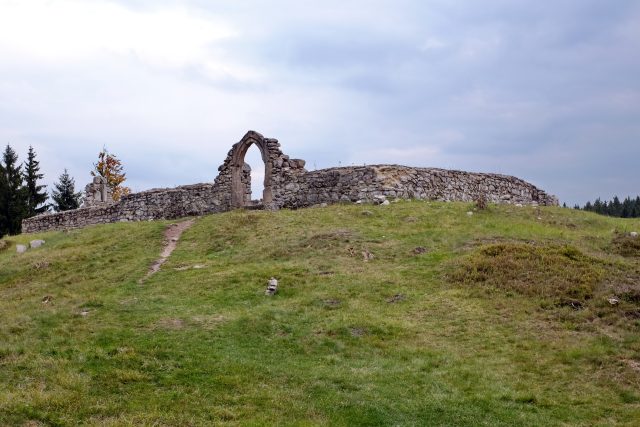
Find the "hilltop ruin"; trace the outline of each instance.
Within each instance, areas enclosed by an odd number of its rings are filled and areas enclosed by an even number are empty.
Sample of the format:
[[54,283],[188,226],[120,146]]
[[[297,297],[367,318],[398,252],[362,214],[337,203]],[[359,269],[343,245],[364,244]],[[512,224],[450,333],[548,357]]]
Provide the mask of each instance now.
[[[234,144],[223,163],[218,169],[219,173],[214,182],[184,186],[168,189],[157,189],[126,195],[116,203],[108,199],[106,189],[96,190],[100,182],[90,185],[92,193],[87,196],[91,202],[79,209],[56,213],[49,213],[23,220],[22,231],[27,233],[75,228],[104,223],[169,219],[223,212],[240,208],[262,208],[270,210],[285,208],[301,208],[323,203],[371,201],[378,197],[448,201],[472,201],[482,198],[492,203],[558,205],[557,198],[518,178],[499,174],[477,173],[430,168],[419,168],[395,165],[376,165],[332,168],[307,172],[304,160],[292,159],[281,151],[278,140],[267,138],[254,131],[249,131],[238,143]],[[244,161],[247,150],[254,143],[260,151],[265,165],[264,191],[260,206],[251,201],[251,169]]]

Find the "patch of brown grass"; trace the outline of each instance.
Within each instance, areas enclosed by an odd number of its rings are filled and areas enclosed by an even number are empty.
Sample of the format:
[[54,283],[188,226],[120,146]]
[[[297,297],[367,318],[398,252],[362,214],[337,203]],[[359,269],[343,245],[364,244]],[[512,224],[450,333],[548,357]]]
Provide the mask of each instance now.
[[640,257],[640,237],[636,236],[635,237],[625,233],[616,232],[612,240],[612,246],[614,252],[625,257]]
[[478,210],[486,210],[488,207],[488,201],[485,194],[479,194],[474,200],[475,208]]
[[526,243],[497,243],[481,247],[457,263],[449,275],[450,281],[473,286],[480,286],[514,292],[524,295],[551,299],[558,303],[568,300],[586,301],[592,297],[596,287],[606,274],[602,262],[584,254],[573,246],[545,245],[537,245]]
[[329,232],[319,233],[313,235],[306,239],[301,240],[299,244],[300,248],[317,249],[337,248],[344,246],[344,245],[359,240],[359,236],[351,230],[345,229],[337,229]]

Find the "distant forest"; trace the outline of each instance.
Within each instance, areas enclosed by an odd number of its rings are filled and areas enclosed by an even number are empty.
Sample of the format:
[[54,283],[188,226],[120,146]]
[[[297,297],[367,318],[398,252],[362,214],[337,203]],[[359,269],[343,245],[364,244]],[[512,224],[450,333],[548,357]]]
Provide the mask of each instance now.
[[621,202],[619,198],[616,196],[610,201],[603,201],[599,198],[593,202],[588,202],[582,207],[576,204],[573,208],[593,212],[604,215],[625,218],[636,218],[640,217],[640,195],[634,199],[627,197]]

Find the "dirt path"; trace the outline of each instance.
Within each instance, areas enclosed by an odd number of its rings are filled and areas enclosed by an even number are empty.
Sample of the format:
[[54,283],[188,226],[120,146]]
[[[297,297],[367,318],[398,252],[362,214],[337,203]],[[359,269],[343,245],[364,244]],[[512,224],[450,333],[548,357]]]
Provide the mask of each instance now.
[[152,264],[144,278],[140,279],[139,283],[142,283],[159,271],[162,266],[176,248],[179,240],[183,232],[190,228],[194,223],[195,219],[191,219],[178,223],[170,224],[165,231],[165,244],[159,258]]

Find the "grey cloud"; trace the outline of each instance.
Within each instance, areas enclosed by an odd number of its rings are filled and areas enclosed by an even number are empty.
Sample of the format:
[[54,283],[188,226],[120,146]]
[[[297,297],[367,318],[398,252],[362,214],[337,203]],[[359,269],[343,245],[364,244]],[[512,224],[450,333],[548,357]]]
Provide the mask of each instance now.
[[6,66],[6,59],[0,59],[0,98],[0,137],[21,143],[34,142],[60,148],[64,153],[42,162],[71,163],[81,171],[104,143],[127,160],[130,179],[136,189],[211,180],[228,147],[250,127],[277,138],[291,155],[308,159],[310,168],[355,163],[408,162],[412,164],[509,173],[537,182],[571,204],[600,196],[639,192],[640,171],[632,165],[640,156],[640,78],[640,29],[640,6],[634,1],[559,0],[552,3],[504,0],[455,2],[447,1],[326,1],[320,7],[292,0],[264,2],[142,1],[119,2],[138,11],[155,10],[169,5],[193,8],[199,16],[220,18],[234,24],[240,35],[209,47],[219,56],[260,72],[262,77],[254,82],[233,74],[211,77],[202,64],[190,64],[178,70],[157,70],[129,59],[105,57],[88,64],[63,64],[57,67]]

